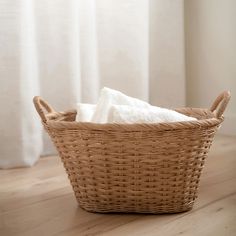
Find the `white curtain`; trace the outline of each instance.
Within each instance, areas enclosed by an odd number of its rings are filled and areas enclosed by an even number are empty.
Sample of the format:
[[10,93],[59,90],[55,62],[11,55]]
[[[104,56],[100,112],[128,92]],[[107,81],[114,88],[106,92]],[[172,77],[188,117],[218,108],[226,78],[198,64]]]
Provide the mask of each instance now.
[[77,102],[96,103],[100,87],[105,86],[120,90],[128,95],[143,99],[159,106],[182,106],[185,102],[185,83],[183,25],[183,1],[159,0],[118,0],[68,0],[41,1],[31,0],[0,0],[0,79],[1,83],[0,90],[1,119],[0,132],[0,168],[6,168],[33,165],[41,155],[52,154],[54,150],[48,137],[43,131],[37,114],[32,103],[33,96],[40,95],[58,110],[73,108]]

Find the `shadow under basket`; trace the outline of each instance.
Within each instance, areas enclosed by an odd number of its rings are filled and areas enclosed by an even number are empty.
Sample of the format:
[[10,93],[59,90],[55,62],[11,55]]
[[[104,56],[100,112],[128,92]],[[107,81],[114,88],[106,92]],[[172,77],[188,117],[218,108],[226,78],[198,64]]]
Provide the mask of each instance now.
[[64,112],[57,112],[46,102],[41,97],[34,97],[34,104],[42,120],[43,125],[50,136],[58,151],[80,207],[91,212],[125,212],[148,213],[173,213],[186,211],[191,209],[197,196],[199,181],[206,157],[216,132],[223,120],[223,113],[230,99],[230,92],[222,92],[217,98],[210,109],[189,108],[175,109],[180,113],[197,118],[197,121],[165,123],[139,124],[98,124],[86,122],[76,122],[76,109]]

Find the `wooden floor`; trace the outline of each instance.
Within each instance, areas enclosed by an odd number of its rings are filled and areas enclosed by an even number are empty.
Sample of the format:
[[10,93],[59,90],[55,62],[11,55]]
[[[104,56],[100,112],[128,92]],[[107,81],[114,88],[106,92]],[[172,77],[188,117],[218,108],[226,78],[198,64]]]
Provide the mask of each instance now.
[[61,163],[58,157],[50,157],[42,158],[33,168],[25,168],[0,171],[0,236],[14,235],[31,236],[48,236],[55,235],[60,236],[64,235],[68,236],[77,235],[107,235],[112,236],[116,235],[120,236],[129,235],[141,236],[148,235],[162,236],[185,235],[192,236],[197,235],[232,236],[236,236],[236,137],[217,136],[213,145],[201,179],[199,196],[193,210],[185,213],[164,215],[119,214],[98,214],[86,212],[78,207],[68,180]]

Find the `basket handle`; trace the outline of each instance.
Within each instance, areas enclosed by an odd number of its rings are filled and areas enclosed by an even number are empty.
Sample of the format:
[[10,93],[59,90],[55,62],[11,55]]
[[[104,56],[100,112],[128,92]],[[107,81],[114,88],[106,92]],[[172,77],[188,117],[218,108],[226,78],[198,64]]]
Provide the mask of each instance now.
[[231,96],[229,91],[225,91],[221,93],[215,100],[210,109],[211,112],[215,112],[216,113],[216,117],[219,118],[222,116],[227,106]]
[[[52,113],[56,111],[44,100],[40,97],[39,96],[35,96],[33,99],[34,105],[39,115],[44,123],[48,122],[47,121],[46,114],[48,113]],[[46,109],[46,113],[45,111]]]

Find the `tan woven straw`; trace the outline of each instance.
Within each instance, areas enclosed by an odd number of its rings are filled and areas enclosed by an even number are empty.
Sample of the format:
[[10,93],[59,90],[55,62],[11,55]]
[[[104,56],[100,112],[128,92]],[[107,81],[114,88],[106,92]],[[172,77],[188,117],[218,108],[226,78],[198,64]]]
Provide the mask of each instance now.
[[126,212],[149,213],[170,213],[186,211],[191,209],[196,198],[201,172],[215,133],[223,120],[223,113],[230,99],[230,92],[223,92],[215,101],[210,109],[186,108],[176,109],[176,111],[197,118],[197,121],[166,123],[142,124],[98,124],[86,122],[76,122],[76,109],[65,112],[57,112],[47,103],[39,97],[34,97],[34,103],[44,126],[56,147],[64,165],[80,207],[90,212]]

